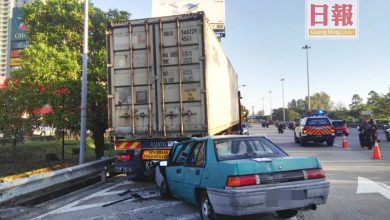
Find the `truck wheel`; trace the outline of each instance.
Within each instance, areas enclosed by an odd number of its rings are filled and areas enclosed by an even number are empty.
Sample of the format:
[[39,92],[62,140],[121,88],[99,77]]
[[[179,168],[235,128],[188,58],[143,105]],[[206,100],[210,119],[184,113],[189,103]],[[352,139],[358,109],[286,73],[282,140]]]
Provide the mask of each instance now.
[[327,141],[326,144],[327,142],[327,146],[333,146],[334,142],[335,141]]
[[165,199],[169,199],[173,197],[172,196],[169,190],[168,184],[167,184],[166,180],[163,180],[160,187],[160,193],[161,197]]
[[288,209],[290,210],[285,210],[277,211],[278,216],[282,218],[291,218],[297,215],[298,211],[293,209]]
[[205,191],[201,191],[199,197],[199,209],[200,215],[202,220],[214,220],[218,219],[218,216],[215,214],[210,201]]

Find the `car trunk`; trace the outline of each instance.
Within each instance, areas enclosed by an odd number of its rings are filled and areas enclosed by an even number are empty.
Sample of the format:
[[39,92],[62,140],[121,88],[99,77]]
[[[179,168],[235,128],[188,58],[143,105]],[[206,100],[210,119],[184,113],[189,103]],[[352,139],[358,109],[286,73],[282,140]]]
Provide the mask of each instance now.
[[237,167],[239,175],[259,174],[292,171],[307,169],[311,169],[320,168],[316,158],[312,157],[279,157],[277,158],[258,158],[248,159],[236,160]]

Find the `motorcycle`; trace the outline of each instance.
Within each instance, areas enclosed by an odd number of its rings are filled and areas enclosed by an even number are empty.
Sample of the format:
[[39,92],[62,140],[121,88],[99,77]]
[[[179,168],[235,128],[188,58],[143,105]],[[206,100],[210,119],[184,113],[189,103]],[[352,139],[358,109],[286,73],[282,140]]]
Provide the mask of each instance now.
[[284,130],[283,125],[279,125],[278,128],[278,132],[279,134],[283,134]]
[[377,134],[375,127],[371,126],[365,128],[361,127],[359,128],[360,134],[359,132],[359,137],[360,145],[362,148],[366,147],[371,150],[375,144],[375,142],[379,142]]

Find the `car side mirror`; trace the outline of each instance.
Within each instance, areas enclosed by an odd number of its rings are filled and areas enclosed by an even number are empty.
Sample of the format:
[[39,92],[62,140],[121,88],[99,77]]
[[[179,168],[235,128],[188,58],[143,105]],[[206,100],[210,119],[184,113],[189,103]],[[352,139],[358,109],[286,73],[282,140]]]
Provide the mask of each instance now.
[[168,162],[166,161],[160,161],[159,166],[162,167],[166,167],[168,164]]

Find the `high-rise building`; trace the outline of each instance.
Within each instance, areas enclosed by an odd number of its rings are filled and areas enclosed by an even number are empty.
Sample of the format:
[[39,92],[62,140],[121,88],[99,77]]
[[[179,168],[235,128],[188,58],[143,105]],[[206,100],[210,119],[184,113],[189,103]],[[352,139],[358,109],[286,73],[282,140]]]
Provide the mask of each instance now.
[[4,80],[8,73],[9,42],[10,25],[10,21],[12,10],[13,0],[0,0],[0,84],[2,84]]
[[11,41],[12,37],[11,34],[11,30],[13,18],[13,12],[15,7],[22,7],[26,3],[33,1],[31,0],[0,0],[0,86],[3,82],[9,75],[11,69],[10,66],[10,55],[12,46]]

